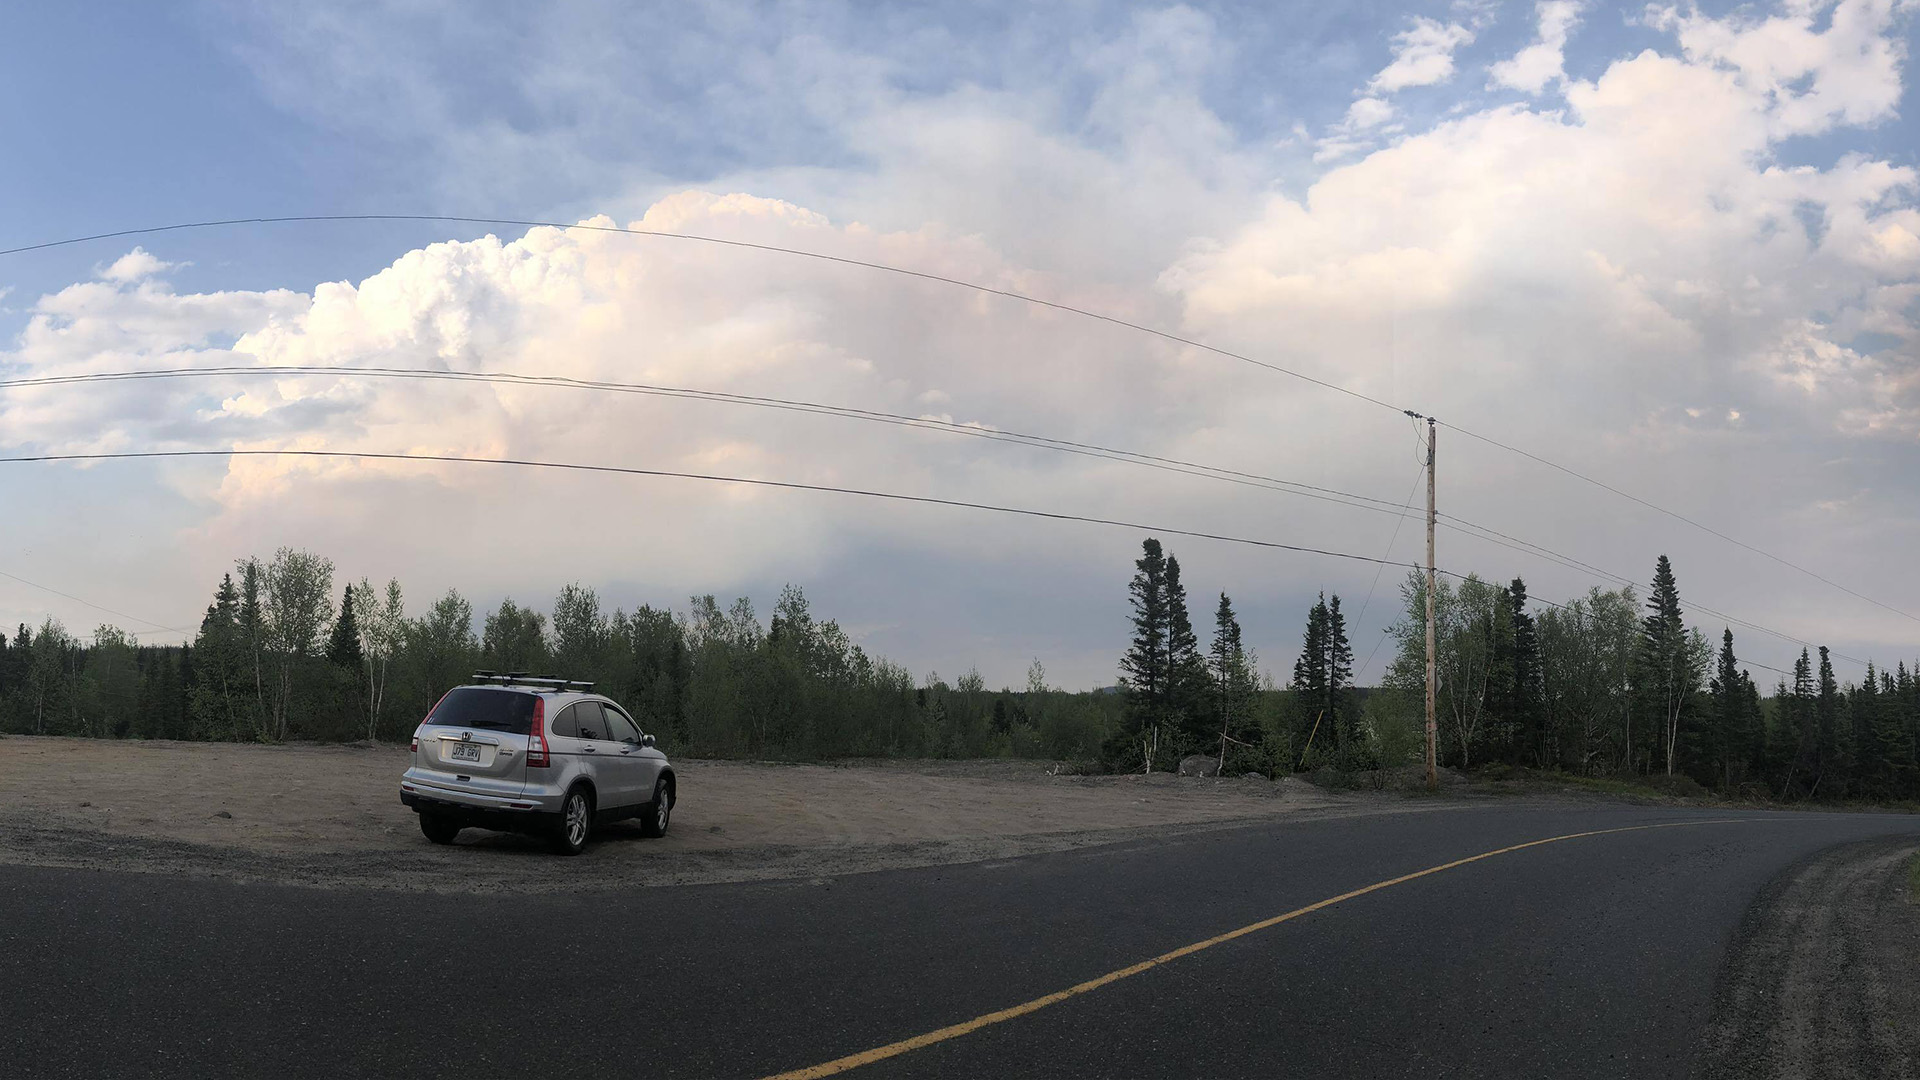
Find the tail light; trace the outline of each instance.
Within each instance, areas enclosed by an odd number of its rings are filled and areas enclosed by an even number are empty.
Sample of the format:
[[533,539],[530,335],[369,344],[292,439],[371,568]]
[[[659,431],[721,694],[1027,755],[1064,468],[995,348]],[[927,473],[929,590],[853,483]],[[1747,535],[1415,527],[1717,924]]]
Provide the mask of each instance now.
[[[440,705],[452,691],[450,689],[438,699],[426,718],[421,721],[422,726],[432,722],[432,716],[438,709]],[[418,735],[417,729],[412,738],[410,749],[416,756],[418,752]]]
[[549,747],[544,732],[544,699],[537,696],[534,699],[534,708],[530,723],[527,751],[526,766],[530,768],[543,768],[550,767]]

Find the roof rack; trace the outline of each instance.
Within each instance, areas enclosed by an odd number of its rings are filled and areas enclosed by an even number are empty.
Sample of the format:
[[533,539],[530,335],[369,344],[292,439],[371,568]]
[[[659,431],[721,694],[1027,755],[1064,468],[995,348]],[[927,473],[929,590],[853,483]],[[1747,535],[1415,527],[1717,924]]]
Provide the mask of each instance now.
[[473,673],[473,682],[505,686],[526,686],[566,692],[590,692],[595,684],[589,681],[573,680],[550,676],[532,676],[524,672],[496,673],[492,671],[484,670]]

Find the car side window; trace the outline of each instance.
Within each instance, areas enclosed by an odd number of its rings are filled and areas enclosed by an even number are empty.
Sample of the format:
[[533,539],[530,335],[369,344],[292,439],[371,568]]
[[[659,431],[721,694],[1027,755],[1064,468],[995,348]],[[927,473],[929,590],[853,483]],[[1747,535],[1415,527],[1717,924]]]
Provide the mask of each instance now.
[[640,737],[637,729],[630,719],[616,708],[601,702],[603,711],[609,730],[609,736],[612,741],[638,743]]
[[592,701],[582,701],[572,707],[579,733],[578,738],[604,741],[607,737],[607,730],[600,704]]
[[575,738],[579,737],[577,719],[576,707],[568,707],[560,712],[552,724],[552,734],[558,737]]

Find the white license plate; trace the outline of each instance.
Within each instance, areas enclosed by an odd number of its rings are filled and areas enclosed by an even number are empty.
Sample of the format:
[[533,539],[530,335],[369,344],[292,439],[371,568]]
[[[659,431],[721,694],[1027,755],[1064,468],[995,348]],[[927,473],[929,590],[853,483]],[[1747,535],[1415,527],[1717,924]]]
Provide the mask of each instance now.
[[481,744],[460,742],[452,744],[450,760],[459,761],[468,761],[478,763],[481,759]]

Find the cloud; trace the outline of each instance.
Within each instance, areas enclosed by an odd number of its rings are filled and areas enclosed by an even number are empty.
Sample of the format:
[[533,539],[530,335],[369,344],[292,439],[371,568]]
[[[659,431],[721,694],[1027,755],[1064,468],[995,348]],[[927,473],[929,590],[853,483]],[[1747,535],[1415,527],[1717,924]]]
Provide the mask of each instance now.
[[1426,17],[1415,17],[1410,27],[1393,36],[1392,61],[1369,81],[1367,88],[1371,93],[1391,93],[1411,87],[1435,85],[1448,81],[1454,73],[1453,53],[1457,48],[1474,41],[1474,31],[1458,23],[1442,23]]
[[1564,49],[1572,29],[1578,24],[1586,0],[1541,0],[1536,5],[1538,32],[1535,41],[1510,58],[1489,66],[1490,86],[1502,86],[1537,95],[1551,82],[1564,79]]
[[[1902,90],[1900,67],[1906,56],[1905,38],[1891,32],[1902,6],[1895,0],[1841,0],[1828,11],[1828,4],[1797,3],[1768,18],[1756,18],[1743,9],[1720,19],[1670,7],[1652,9],[1650,22],[1675,32],[1688,58],[1732,71],[1744,90],[1771,101],[1770,126],[1775,136],[1817,134],[1840,124],[1860,127],[1895,117]],[[1815,28],[1824,18],[1826,29]]]
[[164,262],[137,245],[133,250],[120,257],[104,269],[99,271],[99,277],[103,280],[122,284],[135,282],[158,274],[179,264]]
[[[1918,523],[1885,487],[1847,522],[1844,542],[1827,525],[1783,525],[1742,499],[1769,485],[1764,505],[1811,505],[1836,477],[1814,464],[1825,448],[1866,442],[1892,462],[1920,435],[1920,178],[1912,167],[1843,153],[1820,166],[1776,164],[1779,142],[1816,125],[1875,124],[1890,114],[1878,59],[1899,49],[1870,4],[1836,8],[1830,26],[1806,41],[1799,16],[1706,29],[1698,20],[1676,22],[1681,48],[1618,59],[1594,80],[1566,83],[1566,112],[1507,106],[1468,112],[1330,169],[1298,196],[1276,194],[1256,220],[1195,250],[1163,274],[1162,287],[1183,299],[1190,334],[1393,402],[1407,404],[1626,483],[1645,496],[1800,558],[1833,542],[1854,546],[1856,566],[1891,557]],[[1718,556],[1649,521],[1626,527],[1611,510],[1559,503],[1553,513],[1585,524],[1539,540],[1576,553],[1597,548],[1580,530],[1653,533],[1693,567]],[[1728,567],[1707,570],[1701,600],[1754,595]],[[1835,605],[1815,595],[1778,619],[1789,627]],[[1471,473],[1500,463],[1455,439]],[[1321,430],[1314,419],[1291,413],[1273,423]],[[1776,58],[1775,41],[1794,42],[1793,62]],[[1637,568],[1600,550],[1587,559]],[[1756,564],[1743,572],[1777,582],[1775,573]],[[1837,618],[1828,633],[1853,633]]]
[[1363,97],[1352,103],[1346,115],[1346,123],[1351,129],[1362,130],[1378,126],[1394,116],[1393,106],[1383,99],[1371,97]]
[[[1904,566],[1920,499],[1901,455],[1920,434],[1920,188],[1912,166],[1844,150],[1852,129],[1894,116],[1901,49],[1885,5],[1841,4],[1827,21],[1657,15],[1666,42],[1563,85],[1555,106],[1463,104],[1442,123],[1409,130],[1386,85],[1361,94],[1313,150],[1327,165],[1299,184],[1276,184],[1270,134],[1229,125],[1207,102],[1207,73],[1233,46],[1206,16],[1183,9],[1140,15],[1062,60],[1076,94],[963,81],[914,97],[868,79],[878,61],[786,46],[747,103],[784,87],[846,123],[833,131],[851,161],[725,165],[723,182],[619,189],[607,202],[640,201],[609,221],[818,251],[1030,292],[1238,351],[1533,449],[1795,558],[1858,566]],[[1404,418],[1260,369],[1069,315],[896,275],[693,242],[538,229],[395,252],[380,273],[302,290],[174,293],[151,271],[78,283],[38,298],[4,368],[33,374],[224,363],[367,364],[540,373],[822,401],[1132,448],[1399,499],[1418,473]],[[124,564],[151,566],[171,539],[167,604],[115,606],[196,611],[229,558],[291,541],[336,555],[349,577],[399,575],[417,596],[447,587],[526,599],[575,576],[613,595],[670,603],[684,590],[772,589],[787,579],[834,587],[851,620],[932,628],[866,642],[920,669],[975,663],[1014,680],[1035,651],[1075,683],[1110,679],[1114,621],[1137,535],[847,499],[693,483],[426,465],[249,458],[154,473],[178,501],[169,523],[135,538],[112,498],[73,503],[75,565],[114,565],[91,545],[125,542]],[[998,443],[739,406],[527,387],[286,376],[0,394],[0,442],[7,447],[336,447],[525,457],[842,484],[1191,527],[1379,555],[1397,523],[1383,515]],[[1678,561],[1689,597],[1831,641],[1901,642],[1905,633],[1711,542],[1449,431],[1441,434],[1443,508],[1634,575],[1663,549]],[[1298,639],[1298,603],[1324,585],[1360,600],[1372,570],[1181,541],[1195,592],[1230,588],[1264,654],[1281,667]],[[1442,565],[1527,580],[1549,599],[1584,591],[1588,577],[1449,535]],[[1835,133],[1814,164],[1781,164],[1781,141],[1815,128]],[[1871,494],[1817,520],[1798,511],[1859,489]],[[1913,580],[1888,576],[1888,602],[1920,606]],[[449,86],[424,79],[419,92],[458,112]],[[448,139],[483,139],[450,113]]]

